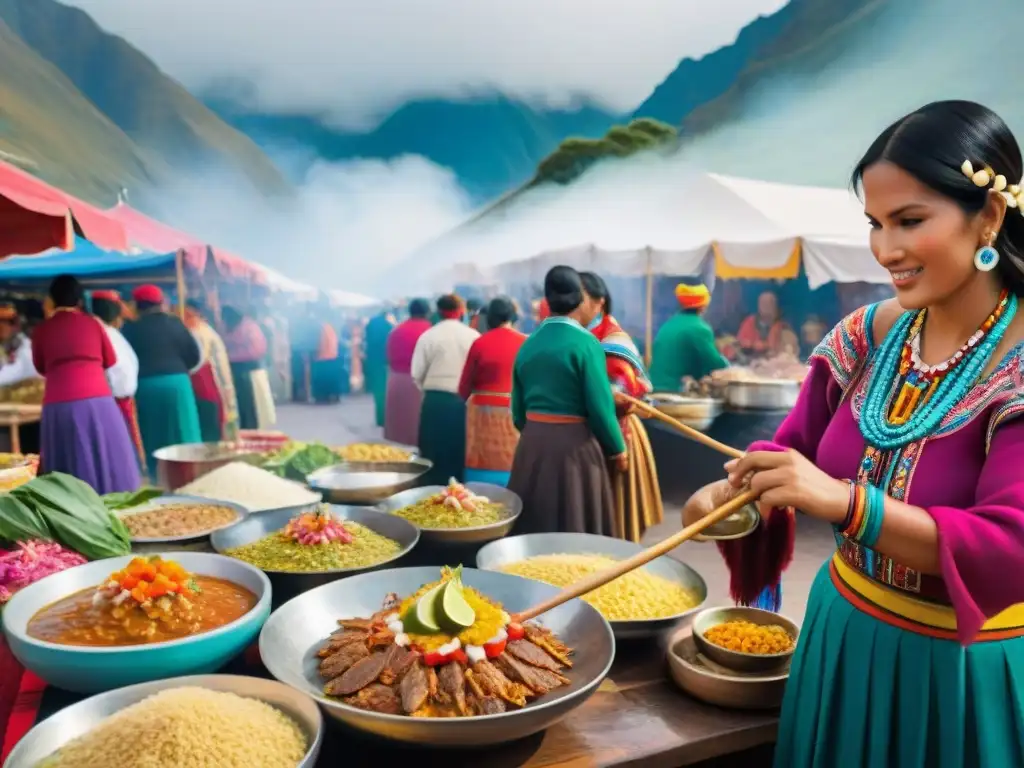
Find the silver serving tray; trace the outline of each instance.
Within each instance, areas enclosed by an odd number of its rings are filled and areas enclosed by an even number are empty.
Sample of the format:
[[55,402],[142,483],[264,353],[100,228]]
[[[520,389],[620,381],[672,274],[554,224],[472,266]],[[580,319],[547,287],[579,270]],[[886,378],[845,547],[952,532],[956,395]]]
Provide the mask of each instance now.
[[727,403],[734,408],[745,410],[790,410],[795,406],[801,385],[798,381],[765,379],[754,381],[745,380],[728,382],[725,395]]
[[[639,544],[604,536],[582,533],[524,534],[495,541],[481,548],[476,557],[477,566],[483,570],[497,571],[503,566],[540,555],[567,554],[588,554],[605,555],[622,561],[644,550]],[[654,636],[671,628],[700,609],[707,597],[707,586],[703,578],[691,567],[668,556],[662,556],[643,567],[651,573],[681,585],[695,593],[699,601],[695,606],[672,616],[656,619],[622,621],[608,620],[617,639],[628,639]]]
[[434,466],[430,460],[417,458],[402,462],[355,462],[343,461],[338,464],[315,471],[306,477],[306,483],[309,488],[321,494],[324,500],[332,504],[353,505],[376,504],[397,493],[412,487]]
[[156,498],[135,507],[118,510],[114,513],[123,520],[134,514],[151,511],[165,506],[195,504],[230,508],[238,514],[237,520],[215,527],[205,531],[172,537],[157,537],[153,538],[135,537],[131,539],[132,544],[147,545],[156,545],[199,541],[207,537],[214,532],[237,524],[249,516],[249,512],[247,508],[235,503],[196,496],[168,494]]
[[[496,522],[481,526],[458,528],[419,528],[425,540],[448,544],[478,544],[502,538],[511,531],[523,508],[522,500],[513,492],[504,487],[485,483],[470,482],[464,484],[467,489],[505,507],[506,517]],[[390,514],[442,491],[445,486],[425,486],[402,492],[390,497],[377,507],[379,511]]]
[[[543,731],[583,704],[596,690],[609,671],[615,654],[615,641],[609,624],[594,608],[579,600],[572,600],[541,616],[539,622],[553,631],[575,651],[573,668],[567,673],[573,683],[537,699],[524,708],[500,714],[459,718],[418,718],[365,711],[325,696],[318,672],[317,650],[342,618],[367,617],[380,610],[385,597],[392,592],[404,598],[439,577],[438,567],[419,567],[379,571],[332,582],[293,599],[273,613],[261,632],[259,646],[264,664],[274,677],[316,700],[330,717],[361,731],[423,747],[483,747],[512,741]],[[519,612],[558,593],[552,586],[500,573],[465,568],[462,573],[463,582],[503,605],[509,613]]]
[[276,708],[293,719],[307,737],[309,747],[296,768],[313,768],[320,753],[323,735],[323,718],[317,706],[306,696],[279,682],[246,676],[226,675],[196,675],[134,685],[99,694],[62,709],[34,727],[19,741],[4,764],[4,768],[37,768],[40,762],[74,739],[85,734],[110,716],[161,691],[184,687],[200,687],[260,700]]
[[[313,572],[300,573],[287,571],[264,570],[268,575],[276,591],[279,586],[286,592],[302,592],[343,577],[385,568],[401,559],[415,547],[420,538],[420,530],[411,523],[399,517],[381,514],[372,508],[332,505],[330,509],[333,515],[342,520],[351,520],[403,545],[401,551],[392,558],[373,565]],[[210,538],[213,549],[220,554],[226,554],[227,550],[253,542],[282,529],[297,515],[315,509],[318,504],[297,508],[287,508],[255,514],[243,521],[214,533]]]

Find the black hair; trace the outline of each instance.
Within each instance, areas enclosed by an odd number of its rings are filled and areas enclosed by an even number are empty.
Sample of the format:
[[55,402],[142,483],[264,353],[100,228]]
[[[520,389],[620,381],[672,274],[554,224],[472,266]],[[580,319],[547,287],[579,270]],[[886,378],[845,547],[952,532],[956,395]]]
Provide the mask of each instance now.
[[49,294],[55,306],[59,308],[68,308],[80,306],[83,299],[83,290],[78,280],[70,274],[61,274],[53,279],[49,288]]
[[586,293],[593,298],[604,300],[604,315],[612,315],[612,298],[609,290],[604,280],[597,273],[586,271],[579,273],[583,288]]
[[481,311],[483,308],[483,303],[481,299],[473,297],[467,300],[466,303],[466,310],[471,313]]
[[[1009,184],[1016,184],[1024,175],[1024,163],[1019,145],[1006,123],[993,111],[979,104],[967,101],[942,101],[931,103],[901,118],[884,130],[866,151],[851,175],[851,186],[858,188],[868,167],[880,162],[888,162],[900,168],[928,187],[957,203],[968,216],[976,215],[985,207],[992,186],[978,187],[961,170],[964,161],[969,160],[975,169],[990,168],[1007,179]],[[1024,218],[1017,210],[1008,210],[994,245],[1000,253],[997,271],[1007,288],[1019,296],[1024,296]]]
[[417,298],[409,302],[408,309],[409,318],[422,319],[427,318],[431,312],[429,303],[425,299]]
[[138,312],[141,313],[156,309],[162,309],[162,302],[155,302],[136,300],[135,302]]
[[513,300],[506,296],[498,296],[490,301],[486,309],[486,322],[489,329],[497,328],[507,323],[514,323],[518,318],[518,314]]
[[92,314],[108,324],[112,323],[120,317],[122,313],[122,306],[120,302],[94,297],[91,302],[92,310]]
[[550,269],[547,273],[544,280],[544,295],[552,314],[562,316],[567,315],[579,307],[583,299],[583,287],[579,273],[571,267],[563,265],[558,265]]
[[463,306],[459,297],[453,294],[445,294],[437,299],[436,306],[438,313],[453,313],[459,311]]

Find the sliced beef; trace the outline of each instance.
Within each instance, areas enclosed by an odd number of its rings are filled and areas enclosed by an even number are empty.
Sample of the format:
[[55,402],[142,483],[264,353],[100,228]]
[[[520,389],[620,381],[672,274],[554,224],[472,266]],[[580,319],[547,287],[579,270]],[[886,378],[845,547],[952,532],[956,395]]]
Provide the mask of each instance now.
[[520,639],[508,642],[506,646],[506,653],[527,664],[554,672],[560,672],[562,665],[539,646],[527,640]]
[[346,630],[335,631],[328,639],[318,653],[320,657],[325,658],[350,645],[366,645],[369,636],[366,632]]
[[364,644],[350,644],[336,651],[321,662],[319,667],[321,676],[325,679],[331,680],[343,674],[357,662],[367,657],[369,652]]
[[399,689],[402,707],[407,714],[411,714],[423,706],[429,695],[429,688],[428,675],[422,664],[416,662],[402,678]]
[[338,620],[338,623],[343,630],[355,630],[365,632],[369,632],[372,624],[372,619],[356,618],[351,619],[344,619]]
[[446,705],[453,705],[461,716],[467,714],[466,693],[466,681],[462,666],[454,661],[442,666],[438,673],[438,701]]
[[569,657],[574,652],[550,631],[537,625],[528,624],[524,626],[527,639],[544,650],[557,660],[565,667],[571,669],[573,665]]
[[374,683],[358,691],[355,695],[346,697],[342,700],[348,704],[362,709],[385,714],[399,715],[403,713],[401,703],[393,689],[380,683]]
[[567,678],[553,672],[528,665],[522,662],[506,653],[502,653],[495,660],[495,665],[505,674],[512,679],[521,682],[537,695],[542,695],[569,682]]
[[472,669],[475,682],[479,683],[482,690],[488,695],[495,696],[519,707],[526,706],[527,698],[531,693],[530,689],[508,679],[503,672],[488,660],[483,660],[474,664]]
[[388,652],[388,656],[385,667],[380,676],[380,682],[386,685],[391,685],[400,680],[403,676],[410,668],[417,658],[416,653],[398,645],[392,645]]
[[493,715],[503,713],[507,711],[507,707],[504,701],[499,698],[488,696],[477,700],[475,710],[480,715]]
[[384,667],[386,660],[386,654],[381,651],[359,660],[341,676],[330,681],[325,688],[325,694],[335,696],[348,696],[376,681]]

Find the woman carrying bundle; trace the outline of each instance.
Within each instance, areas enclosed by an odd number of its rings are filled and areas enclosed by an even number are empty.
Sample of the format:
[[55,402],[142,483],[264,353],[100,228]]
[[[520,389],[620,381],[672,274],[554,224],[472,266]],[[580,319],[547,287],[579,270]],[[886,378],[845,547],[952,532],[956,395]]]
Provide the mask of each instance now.
[[605,354],[596,338],[580,324],[592,320],[585,316],[583,288],[579,274],[569,266],[555,266],[545,277],[544,292],[551,314],[522,345],[513,369],[511,408],[513,422],[521,434],[507,487],[521,497],[525,508],[517,523],[515,533],[578,532],[611,535],[615,532],[615,503],[607,464],[610,460],[619,471],[626,472],[630,460],[615,412],[615,406],[606,371]]
[[[616,511],[615,536],[638,543],[646,529],[661,522],[663,518],[663,506],[653,453],[644,426],[629,405],[617,406],[620,427],[629,453],[629,471],[613,476]],[[587,327],[600,342],[605,353],[607,373],[613,390],[635,398],[643,397],[651,392],[652,388],[636,345],[612,316],[612,297],[603,279],[595,273],[584,272],[580,274],[584,291],[586,314],[593,317]]]
[[747,482],[759,496],[765,522],[745,539],[723,545],[733,573],[733,597],[745,602],[776,582],[791,553],[794,509],[834,525],[837,548],[812,585],[781,714],[774,764],[780,768],[964,768],[1021,765],[1024,760],[1024,478],[1019,466],[1024,450],[1024,315],[1018,308],[1024,289],[1024,164],[1019,146],[1006,124],[989,109],[970,102],[938,102],[901,118],[877,138],[857,165],[853,178],[863,194],[874,258],[890,273],[897,298],[859,309],[838,324],[813,353],[797,405],[769,444],[754,445],[744,457],[726,464],[729,478],[699,490],[683,510],[686,522],[698,519]]
[[100,321],[82,312],[83,292],[78,281],[71,275],[60,275],[51,284],[49,293],[55,313],[35,329],[32,351],[34,366],[46,381],[41,424],[41,471],[70,474],[89,484],[100,494],[137,490],[141,483],[139,465],[126,423],[114,399],[105,372],[116,364],[117,358],[112,344]]

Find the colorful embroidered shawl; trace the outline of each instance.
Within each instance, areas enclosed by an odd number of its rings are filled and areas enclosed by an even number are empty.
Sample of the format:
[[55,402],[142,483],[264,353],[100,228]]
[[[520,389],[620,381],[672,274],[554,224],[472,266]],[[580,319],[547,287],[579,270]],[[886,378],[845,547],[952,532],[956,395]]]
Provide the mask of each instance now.
[[612,316],[599,315],[588,327],[600,342],[606,354],[608,373],[612,386],[633,397],[641,397],[651,392],[652,387],[638,349],[630,336],[626,333]]

